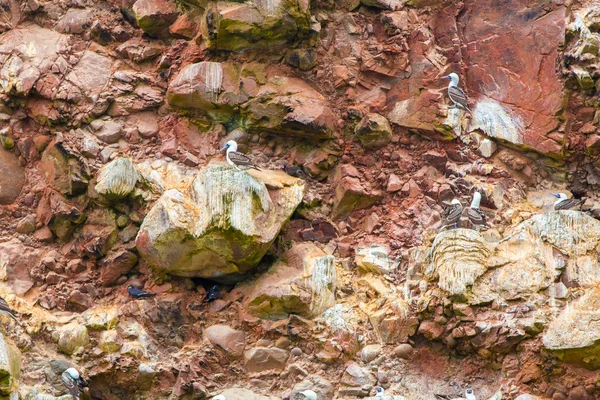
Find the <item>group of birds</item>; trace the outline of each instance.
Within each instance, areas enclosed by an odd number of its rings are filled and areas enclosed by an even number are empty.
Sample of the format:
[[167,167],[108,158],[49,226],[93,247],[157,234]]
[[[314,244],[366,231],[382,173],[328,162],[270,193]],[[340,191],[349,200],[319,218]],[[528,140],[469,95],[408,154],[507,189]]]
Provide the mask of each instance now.
[[[465,391],[465,397],[437,394],[434,395],[439,399],[444,400],[477,400],[475,395],[473,389],[469,388]],[[317,393],[311,390],[305,390],[299,393],[294,399],[318,400],[318,396]],[[385,391],[381,386],[376,387],[376,392],[375,397],[385,397]],[[214,396],[212,400],[227,400],[226,396],[222,395]]]
[[[462,217],[464,209],[462,203],[457,199],[453,199],[450,204],[445,207],[443,212],[441,229],[453,226],[455,228],[457,228],[460,222],[460,218]],[[478,230],[483,227],[488,227],[487,223],[486,216],[483,210],[480,209],[481,195],[480,191],[475,191],[473,197],[471,204],[467,211],[467,215],[475,230]]]

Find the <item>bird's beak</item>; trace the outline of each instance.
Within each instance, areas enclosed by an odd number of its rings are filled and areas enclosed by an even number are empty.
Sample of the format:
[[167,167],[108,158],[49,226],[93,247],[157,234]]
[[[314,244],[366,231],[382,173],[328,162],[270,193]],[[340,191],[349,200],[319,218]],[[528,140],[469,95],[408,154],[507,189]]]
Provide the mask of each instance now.
[[219,150],[222,151],[228,148],[228,147],[226,144],[224,147]]
[[441,79],[451,79],[450,76],[446,75],[448,76],[442,76]]
[[559,198],[561,197],[557,194],[555,193],[554,193],[552,193],[553,196]]

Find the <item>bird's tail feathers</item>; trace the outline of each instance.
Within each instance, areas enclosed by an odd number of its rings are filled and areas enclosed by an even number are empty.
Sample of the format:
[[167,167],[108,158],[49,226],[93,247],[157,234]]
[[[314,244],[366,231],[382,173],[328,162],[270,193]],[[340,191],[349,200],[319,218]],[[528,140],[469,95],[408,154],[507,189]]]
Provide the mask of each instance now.
[[259,171],[261,171],[263,170],[255,165],[251,165],[253,166],[250,168],[255,169]]

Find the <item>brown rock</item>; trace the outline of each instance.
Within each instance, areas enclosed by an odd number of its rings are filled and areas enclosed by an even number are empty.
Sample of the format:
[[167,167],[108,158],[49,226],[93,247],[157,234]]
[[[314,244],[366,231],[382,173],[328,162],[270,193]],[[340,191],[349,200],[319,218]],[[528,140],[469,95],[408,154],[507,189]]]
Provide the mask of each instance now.
[[428,320],[422,322],[418,329],[418,332],[423,335],[429,340],[435,340],[440,338],[444,331],[444,326],[438,324],[432,321]]
[[28,215],[22,219],[17,223],[16,230],[18,233],[29,234],[35,232],[35,216],[33,215]]
[[377,191],[369,191],[363,187],[359,179],[347,176],[341,179],[335,189],[334,218],[345,218],[353,211],[370,207],[377,202],[381,198],[381,194]]
[[90,308],[93,302],[89,295],[82,293],[78,290],[74,290],[70,295],[67,300],[67,307],[72,310],[82,312]]
[[245,365],[249,373],[271,370],[284,370],[288,356],[288,352],[284,350],[276,348],[256,347],[251,349],[250,349],[244,353]]
[[223,351],[232,358],[239,358],[243,355],[245,346],[245,332],[235,330],[226,325],[213,325],[204,330],[204,337],[210,341],[215,346]]
[[342,388],[340,390],[340,394],[347,396],[365,396],[375,384],[376,380],[374,376],[367,369],[362,367],[354,361],[350,361],[347,365],[347,367],[341,379]]
[[443,172],[446,170],[446,164],[448,159],[447,156],[439,152],[432,150],[425,152],[424,157],[427,162],[440,171]]
[[33,236],[34,238],[35,239],[41,242],[48,243],[53,241],[53,235],[51,230],[46,226],[44,226],[35,232]]
[[82,9],[70,8],[65,14],[57,23],[54,29],[58,32],[64,33],[79,34],[83,33],[90,25],[91,21],[91,11],[87,9]]
[[169,26],[177,19],[178,15],[177,9],[172,1],[166,0],[137,0],[132,8],[139,26],[142,30],[151,36],[161,38],[167,38],[169,35]]
[[12,204],[19,195],[25,182],[25,173],[23,168],[19,165],[18,160],[14,155],[4,149],[0,149],[0,204],[5,205]]
[[568,400],[588,400],[592,398],[587,392],[584,386],[578,386],[571,389],[568,396]]
[[416,182],[412,179],[409,180],[409,181],[404,184],[401,190],[402,195],[407,196],[413,198],[417,197],[418,195],[422,193],[421,189],[419,187]]
[[289,399],[295,399],[297,395],[301,392],[305,390],[312,390],[318,395],[318,399],[325,400],[332,400],[335,393],[335,389],[330,381],[318,375],[309,375],[302,381],[296,384],[293,388]]
[[138,38],[132,38],[119,46],[116,50],[120,56],[128,58],[135,62],[142,62],[153,58],[163,53],[164,49],[161,45]]
[[399,345],[394,348],[393,353],[396,356],[403,359],[407,359],[411,356],[414,351],[413,347],[409,344],[408,343],[404,343]]
[[119,250],[114,252],[111,252],[101,261],[100,266],[102,269],[100,276],[99,281],[102,286],[109,286],[115,283],[120,276],[129,272],[134,267],[137,262],[137,256],[132,252],[125,250]]
[[404,183],[399,177],[394,174],[390,174],[387,186],[387,191],[390,192],[396,192],[400,190],[401,190],[404,185]]
[[169,32],[175,37],[187,39],[191,39],[195,37],[198,31],[198,26],[194,22],[187,14],[182,14],[184,15],[179,16],[175,22],[169,27]]
[[374,113],[369,113],[356,125],[355,132],[362,146],[368,149],[378,149],[385,146],[391,142],[392,138],[392,132],[391,127],[387,119],[382,115]]

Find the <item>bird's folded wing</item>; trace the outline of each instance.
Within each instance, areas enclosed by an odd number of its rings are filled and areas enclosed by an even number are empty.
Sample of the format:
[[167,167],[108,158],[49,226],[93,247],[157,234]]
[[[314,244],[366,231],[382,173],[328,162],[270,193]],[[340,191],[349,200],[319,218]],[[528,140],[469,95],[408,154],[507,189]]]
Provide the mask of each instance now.
[[463,209],[462,205],[456,204],[451,204],[444,209],[443,218],[447,221],[453,221],[457,219],[461,216]]
[[0,311],[5,311],[11,313],[13,312],[7,303],[4,299],[0,297]]
[[467,212],[467,215],[471,222],[476,225],[486,225],[486,216],[484,212],[480,209],[469,208]]
[[567,210],[572,208],[584,202],[584,200],[582,199],[578,199],[570,198],[572,199],[567,199],[562,201],[555,206],[555,210]]
[[249,157],[242,153],[236,152],[229,152],[228,155],[229,158],[234,164],[239,165],[249,165],[249,166],[253,165],[253,163],[250,159]]
[[452,101],[456,102],[456,103],[464,105],[468,105],[468,99],[463,90],[457,87],[453,86],[448,88],[448,94]]
[[61,376],[61,378],[64,384],[68,389],[71,394],[73,393],[72,391],[77,388],[77,383],[75,379],[65,371]]

